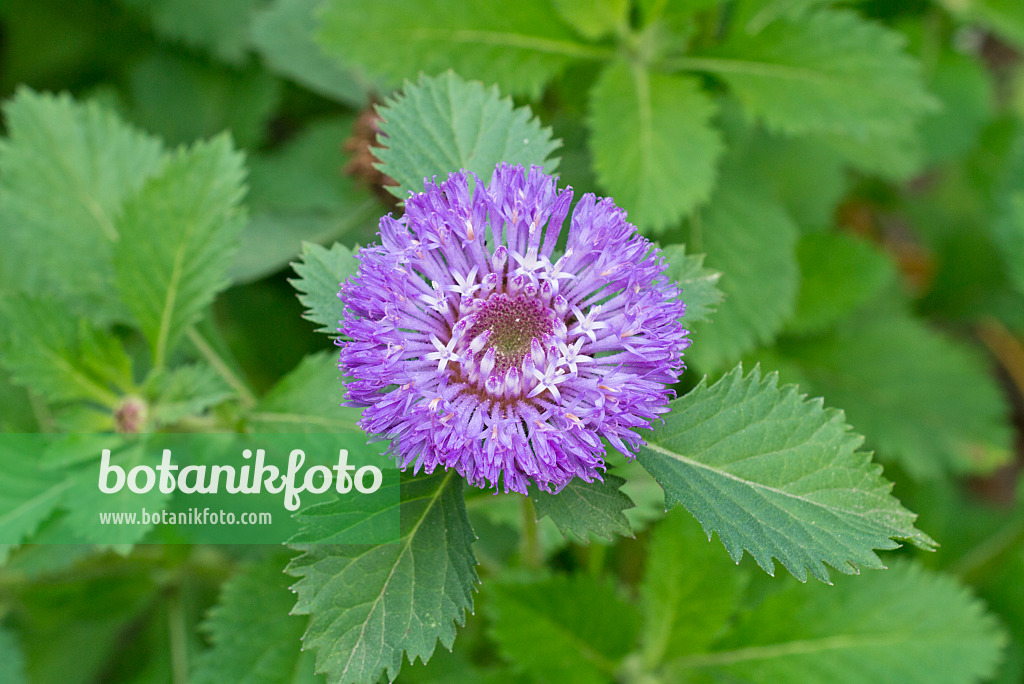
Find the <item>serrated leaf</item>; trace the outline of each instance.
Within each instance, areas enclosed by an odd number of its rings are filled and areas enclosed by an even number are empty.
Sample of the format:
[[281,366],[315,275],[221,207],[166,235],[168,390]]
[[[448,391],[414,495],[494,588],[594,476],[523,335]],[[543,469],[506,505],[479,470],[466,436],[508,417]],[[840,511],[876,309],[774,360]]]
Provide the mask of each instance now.
[[139,192],[126,203],[117,221],[120,238],[114,256],[118,287],[124,301],[134,314],[150,344],[155,366],[161,367],[177,341],[199,318],[218,292],[227,285],[226,275],[244,219],[239,205],[244,191],[243,156],[235,151],[226,135],[180,150],[170,159],[161,174],[149,180]]
[[673,670],[678,674],[697,668],[717,678],[785,684],[818,680],[844,684],[955,684],[985,680],[994,673],[1005,638],[992,616],[985,613],[985,606],[952,578],[923,570],[916,564],[900,562],[888,571],[867,573],[863,577],[837,579],[835,588],[796,585],[772,596],[741,618],[734,631],[709,653],[680,659]]
[[591,90],[588,117],[591,132],[590,147],[598,180],[603,187],[629,215],[629,220],[645,230],[661,231],[680,221],[695,206],[709,197],[716,178],[716,166],[723,150],[720,134],[708,124],[715,111],[714,101],[703,93],[697,79],[651,73],[638,66],[615,62],[607,67]]
[[717,309],[717,305],[723,301],[724,295],[717,285],[722,273],[703,267],[705,254],[687,254],[685,245],[669,245],[662,248],[662,252],[669,265],[665,275],[671,280],[676,281],[682,293],[681,298],[686,305],[684,320],[685,325],[698,322],[706,322]]
[[488,600],[483,604],[492,621],[491,633],[504,656],[540,681],[570,684],[601,684],[614,679],[620,661],[632,648],[640,621],[635,608],[624,600],[610,583],[583,575],[559,576],[533,583],[492,582],[484,586]]
[[392,0],[385,2],[370,0],[328,0],[321,14],[321,30],[317,38],[329,53],[398,82],[422,72],[431,76],[450,68],[466,77],[497,85],[504,92],[538,98],[546,83],[558,74],[573,60],[606,56],[607,52],[579,42],[562,22],[548,0],[522,0],[511,5],[481,0]]
[[911,131],[917,119],[937,106],[924,89],[917,62],[903,51],[904,41],[901,35],[866,21],[853,12],[821,10],[799,20],[779,19],[753,35],[738,31],[722,45],[701,55],[681,60],[680,65],[713,73],[727,83],[744,107],[774,130],[794,134],[813,132],[840,133],[857,139],[876,138],[885,139]]
[[247,29],[253,11],[263,4],[264,0],[219,0],[215,3],[204,0],[120,0],[123,4],[148,14],[157,33],[166,38],[207,50],[216,57],[235,64],[243,63],[247,55],[248,40]]
[[4,562],[11,548],[35,532],[38,528],[60,505],[66,495],[68,486],[62,473],[44,471],[37,465],[35,447],[38,441],[25,437],[6,435],[0,449],[0,539],[3,543],[0,547],[0,562]]
[[725,297],[711,322],[696,325],[692,328],[694,343],[686,354],[703,370],[722,369],[737,361],[757,345],[769,343],[780,330],[793,309],[798,287],[798,269],[795,251],[797,229],[783,209],[755,189],[733,182],[723,183],[707,209],[691,227],[691,238],[701,237],[700,247],[707,253],[708,266],[724,273],[719,285]]
[[553,5],[560,16],[582,36],[591,40],[595,40],[621,29],[628,27],[628,17],[630,6],[629,0],[552,0]]
[[802,582],[809,574],[827,583],[826,563],[842,573],[856,573],[860,567],[883,568],[875,550],[897,548],[899,539],[927,548],[935,543],[913,526],[915,515],[903,508],[869,454],[858,450],[864,439],[850,430],[841,411],[823,408],[821,400],[808,401],[794,385],[778,387],[776,373],[763,378],[757,368],[744,377],[741,365],[710,387],[702,383],[690,393],[670,403],[671,412],[639,451],[638,459],[665,489],[666,505],[681,503],[699,520],[708,535],[716,531],[732,558],[738,562],[746,549],[766,572],[774,574],[774,557]]
[[119,340],[111,334],[94,328],[83,320],[77,321],[67,308],[52,300],[15,296],[0,302],[0,349],[3,353],[0,362],[9,369],[15,381],[29,388],[51,402],[84,401],[110,408],[117,404],[120,393],[132,385],[131,362]]
[[338,353],[325,351],[305,357],[296,368],[278,382],[259,403],[248,417],[248,423],[258,431],[271,432],[359,432],[357,425],[362,410],[343,406],[345,387],[338,365]]
[[273,4],[255,14],[250,31],[253,45],[263,58],[269,69],[322,95],[355,107],[366,106],[372,84],[352,69],[346,68],[324,54],[313,38],[317,25],[315,12],[324,4],[324,0],[277,0]]
[[538,519],[547,516],[557,525],[562,534],[587,542],[591,535],[612,541],[615,534],[632,537],[633,532],[623,511],[634,507],[632,500],[619,489],[626,481],[622,478],[608,472],[601,480],[588,482],[576,477],[557,494],[552,494],[531,488],[530,496],[535,507]]
[[212,641],[212,648],[200,654],[193,665],[192,684],[310,684],[324,680],[313,673],[313,659],[301,651],[301,638],[305,622],[301,617],[288,615],[295,598],[288,589],[289,577],[282,571],[288,559],[278,553],[251,564],[224,584],[218,602],[211,610],[203,628]]
[[913,477],[933,477],[948,471],[987,471],[1007,461],[1010,453],[1010,431],[1006,423],[1008,412],[1003,395],[980,356],[970,349],[941,337],[910,317],[891,314],[861,317],[831,334],[803,340],[786,340],[777,347],[783,363],[794,366],[808,389],[845,408],[850,421],[884,457],[896,460]]
[[0,630],[0,680],[8,684],[27,684],[27,680],[25,675],[24,662],[20,647],[13,634],[6,630]]
[[290,563],[288,572],[301,578],[293,588],[299,597],[293,612],[312,616],[303,640],[306,648],[317,649],[317,670],[327,673],[329,684],[351,684],[376,681],[384,673],[392,681],[400,672],[404,652],[410,661],[429,659],[438,642],[450,649],[455,639],[455,624],[464,624],[466,610],[472,610],[472,590],[477,581],[475,558],[471,547],[475,537],[466,516],[462,493],[462,479],[453,471],[438,471],[431,475],[403,478],[401,536],[399,543],[374,546],[296,545],[303,554]]
[[195,416],[233,396],[234,392],[213,368],[205,364],[190,364],[159,372],[147,381],[144,391],[151,401],[150,416],[153,426],[160,427],[172,424],[187,416]]
[[737,609],[744,584],[743,576],[720,550],[701,534],[696,522],[683,511],[677,509],[656,526],[648,544],[648,554],[640,594],[644,619],[641,637],[644,662],[652,669],[667,659],[673,659],[687,654],[703,652],[723,633],[733,613]]
[[[84,541],[98,544],[102,548],[111,548],[125,554],[152,529],[152,524],[122,525],[101,525],[100,513],[137,513],[143,509],[151,512],[163,510],[171,494],[162,492],[160,487],[153,487],[149,492],[135,493],[128,486],[112,494],[104,493],[97,485],[99,462],[95,460],[68,475],[67,491],[63,506],[68,512],[67,523],[70,529]],[[159,462],[150,451],[147,455],[144,443],[135,443],[111,454],[110,464],[121,467],[128,474],[135,466],[144,465],[154,468]]]
[[894,266],[885,255],[866,241],[841,232],[804,235],[796,247],[801,277],[799,292],[793,317],[786,326],[789,331],[800,333],[819,331],[837,322],[871,301],[885,288],[895,284],[896,274]]
[[124,307],[109,293],[114,289],[111,263],[114,241],[119,237],[115,221],[125,200],[162,166],[163,151],[160,142],[128,126],[95,102],[79,103],[67,95],[38,94],[24,87],[3,107],[9,137],[0,144],[0,205],[4,222],[5,250],[10,256],[4,266],[10,270],[5,277],[21,291],[53,296],[72,306],[72,310],[100,322],[128,317]]
[[303,317],[321,326],[316,331],[333,335],[337,333],[341,322],[343,306],[338,296],[342,282],[357,270],[358,262],[349,248],[337,243],[329,249],[310,243],[303,243],[300,260],[291,265],[299,277],[288,280],[297,291],[300,302],[307,308]]
[[424,76],[415,84],[407,83],[403,91],[380,109],[381,148],[375,148],[374,153],[380,160],[379,169],[398,182],[398,186],[387,188],[396,196],[404,198],[411,192],[423,192],[424,178],[446,178],[447,174],[462,169],[478,175],[486,183],[499,162],[543,166],[549,174],[557,168],[558,160],[550,157],[561,141],[551,139],[551,129],[543,128],[527,106],[515,109],[511,99],[501,97],[497,88],[485,88],[480,82],[467,82],[451,71],[434,78]]

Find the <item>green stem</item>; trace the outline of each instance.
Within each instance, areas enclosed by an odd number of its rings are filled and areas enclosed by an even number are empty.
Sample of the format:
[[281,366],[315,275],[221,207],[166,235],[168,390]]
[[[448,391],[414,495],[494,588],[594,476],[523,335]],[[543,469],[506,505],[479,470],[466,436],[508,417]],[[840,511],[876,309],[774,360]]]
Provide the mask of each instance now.
[[521,540],[521,560],[524,566],[532,570],[539,570],[543,564],[543,556],[540,546],[536,513],[532,502],[528,497],[524,496],[521,501],[521,516],[523,529]]
[[180,587],[176,587],[170,595],[168,610],[168,623],[173,684],[188,684],[188,662],[187,629],[184,612],[181,601]]
[[190,328],[187,334],[188,338],[200,353],[211,365],[214,369],[238,394],[242,402],[247,408],[256,405],[256,397],[245,383],[231,368],[228,364],[216,351],[213,347],[195,328]]

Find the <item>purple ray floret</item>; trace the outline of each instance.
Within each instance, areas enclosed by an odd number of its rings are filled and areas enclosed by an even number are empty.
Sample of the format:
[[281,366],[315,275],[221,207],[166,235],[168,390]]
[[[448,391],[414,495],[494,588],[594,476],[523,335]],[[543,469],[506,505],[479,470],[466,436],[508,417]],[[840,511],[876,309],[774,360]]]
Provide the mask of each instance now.
[[382,217],[379,227],[380,243],[359,250],[360,268],[340,289],[345,309],[340,369],[349,376],[348,402],[365,408],[360,427],[392,441],[389,448],[400,466],[431,472],[438,466],[453,468],[472,484],[526,493],[531,481],[546,491],[558,491],[576,476],[592,482],[605,467],[603,439],[630,457],[643,442],[637,431],[666,411],[672,385],[684,368],[681,355],[690,342],[679,320],[685,309],[676,286],[663,275],[666,265],[658,249],[636,231],[613,201],[586,194],[571,212],[564,250],[556,250],[572,198],[571,187],[558,192],[555,179],[539,169],[500,164],[486,187],[478,180],[471,195],[464,170],[409,197],[402,218]]

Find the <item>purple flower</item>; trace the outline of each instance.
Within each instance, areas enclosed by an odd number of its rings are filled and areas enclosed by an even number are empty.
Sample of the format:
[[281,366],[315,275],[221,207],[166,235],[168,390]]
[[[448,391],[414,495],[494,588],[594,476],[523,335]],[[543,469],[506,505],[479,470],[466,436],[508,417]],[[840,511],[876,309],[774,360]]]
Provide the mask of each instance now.
[[478,179],[471,197],[465,172],[453,173],[443,184],[425,183],[425,192],[409,196],[402,218],[383,217],[380,222],[381,243],[359,250],[360,267],[339,292],[345,307],[340,369],[353,378],[348,387],[349,403],[366,407],[360,424],[367,432],[388,438],[399,465],[432,472],[437,465],[455,469],[471,483],[525,493],[531,480],[544,490],[559,490],[575,476],[591,482],[605,468],[601,438],[631,457],[642,442],[636,431],[667,410],[670,389],[683,369],[681,354],[690,342],[679,321],[685,310],[677,288],[662,274],[666,267],[658,249],[639,234],[612,200],[585,195],[573,210],[563,251],[558,241],[573,197],[571,188],[558,192],[555,180],[540,169],[501,164],[486,188]]

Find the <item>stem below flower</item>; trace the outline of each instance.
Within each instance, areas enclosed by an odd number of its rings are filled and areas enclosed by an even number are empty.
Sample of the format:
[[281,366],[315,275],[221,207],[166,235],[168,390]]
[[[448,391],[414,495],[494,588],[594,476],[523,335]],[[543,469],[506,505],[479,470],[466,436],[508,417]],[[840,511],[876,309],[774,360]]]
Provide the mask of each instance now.
[[213,347],[195,328],[190,328],[187,334],[188,338],[200,353],[211,365],[214,369],[238,394],[242,402],[247,408],[256,405],[256,397],[242,379],[238,377],[223,358],[221,358]]
[[539,541],[537,518],[534,506],[528,496],[524,496],[521,501],[521,514],[523,530],[522,529],[520,556],[524,567],[534,570],[540,569],[544,563]]

